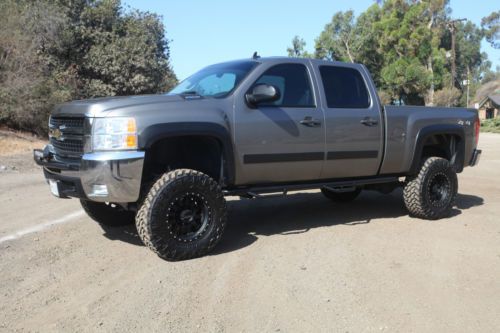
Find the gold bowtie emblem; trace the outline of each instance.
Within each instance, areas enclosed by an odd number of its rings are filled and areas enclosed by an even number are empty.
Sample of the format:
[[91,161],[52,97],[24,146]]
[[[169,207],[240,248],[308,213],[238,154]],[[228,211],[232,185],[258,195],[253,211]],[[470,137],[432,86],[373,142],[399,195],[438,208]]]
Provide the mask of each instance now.
[[57,140],[61,139],[62,133],[59,128],[52,129],[52,127],[49,131],[49,136]]

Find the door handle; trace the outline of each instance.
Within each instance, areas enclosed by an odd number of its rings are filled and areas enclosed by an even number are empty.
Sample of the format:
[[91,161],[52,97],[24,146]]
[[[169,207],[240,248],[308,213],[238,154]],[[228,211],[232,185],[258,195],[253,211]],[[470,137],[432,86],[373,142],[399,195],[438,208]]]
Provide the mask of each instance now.
[[317,127],[321,126],[321,122],[318,120],[311,118],[313,117],[307,116],[302,120],[300,121],[300,125],[301,124],[308,127]]
[[378,121],[372,118],[368,117],[367,117],[360,121],[361,125],[362,124],[369,127],[374,126],[378,124]]

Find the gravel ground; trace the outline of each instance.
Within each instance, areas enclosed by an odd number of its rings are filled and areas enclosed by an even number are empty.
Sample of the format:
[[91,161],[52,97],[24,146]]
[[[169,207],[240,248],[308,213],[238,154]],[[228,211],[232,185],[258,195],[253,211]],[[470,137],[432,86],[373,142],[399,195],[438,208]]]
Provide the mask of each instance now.
[[40,169],[33,160],[33,153],[31,152],[29,153],[19,153],[11,155],[0,155],[0,174],[5,173],[14,173],[18,174],[31,173],[40,173]]
[[484,153],[478,167],[466,169],[459,177],[460,190],[452,217],[437,221],[426,221],[408,217],[404,208],[400,190],[388,195],[365,191],[354,203],[333,204],[316,191],[292,194],[285,198],[229,201],[229,224],[222,241],[212,254],[203,258],[175,263],[163,261],[141,245],[134,228],[102,229],[83,214],[77,200],[59,200],[52,197],[40,171],[32,171],[29,157],[12,157],[20,162],[18,170],[0,173],[0,332],[60,331],[65,332],[117,331],[208,332],[292,332],[300,331],[355,332],[497,332],[500,325],[500,163],[500,135],[482,133],[480,145]]
[[46,143],[46,141],[27,133],[13,131],[0,128],[0,174],[8,172],[20,173],[21,172],[34,172],[39,170],[33,160],[33,149],[42,148]]

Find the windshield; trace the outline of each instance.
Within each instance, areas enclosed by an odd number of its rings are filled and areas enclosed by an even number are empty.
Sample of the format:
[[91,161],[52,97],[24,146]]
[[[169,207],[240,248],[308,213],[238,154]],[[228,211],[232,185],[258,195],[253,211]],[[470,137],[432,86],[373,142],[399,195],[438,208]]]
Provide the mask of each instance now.
[[168,95],[175,95],[179,94],[188,95],[197,95],[205,97],[211,97],[220,98],[225,97],[233,91],[243,79],[258,63],[254,61],[236,61],[234,62],[224,63],[210,66],[201,70],[183,81],[168,93]]

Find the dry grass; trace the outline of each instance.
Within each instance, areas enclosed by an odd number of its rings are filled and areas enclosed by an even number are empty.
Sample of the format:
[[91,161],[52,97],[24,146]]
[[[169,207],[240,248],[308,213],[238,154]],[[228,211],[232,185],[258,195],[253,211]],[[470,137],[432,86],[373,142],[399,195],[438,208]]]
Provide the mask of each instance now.
[[43,148],[47,141],[27,133],[8,130],[4,129],[0,129],[0,156],[5,156],[25,153],[30,152],[34,149],[39,148]]

